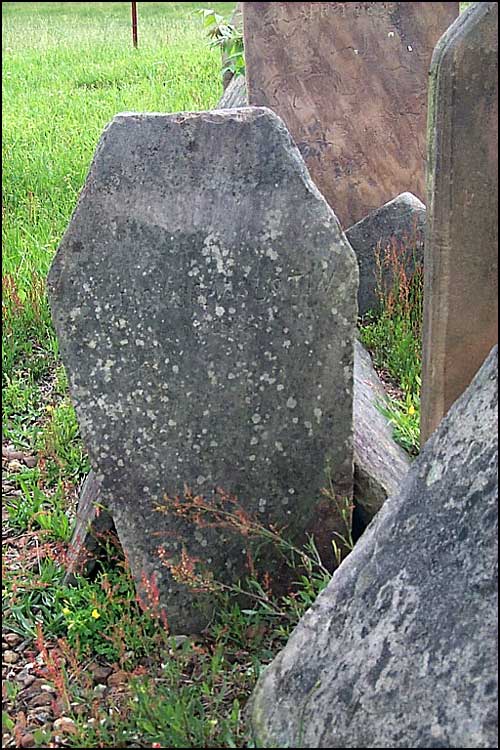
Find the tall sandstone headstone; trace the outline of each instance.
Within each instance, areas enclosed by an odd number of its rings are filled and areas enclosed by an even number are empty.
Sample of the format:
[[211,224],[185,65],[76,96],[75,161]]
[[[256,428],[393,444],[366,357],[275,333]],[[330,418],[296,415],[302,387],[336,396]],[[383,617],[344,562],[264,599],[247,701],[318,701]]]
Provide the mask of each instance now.
[[421,427],[422,444],[427,440],[449,408],[469,384],[498,337],[498,3],[482,2],[473,4],[452,26],[437,45],[432,62],[429,99],[428,208],[425,248],[423,356]]
[[248,104],[268,106],[283,118],[305,160],[313,179],[346,229],[399,194],[409,190],[425,202],[425,148],[428,71],[433,50],[439,38],[458,15],[459,2],[243,2],[243,8]]
[[101,491],[100,502],[111,510],[116,529],[138,584],[155,576],[172,632],[197,632],[214,611],[210,597],[195,596],[159,562],[158,547],[177,562],[182,551],[205,562],[218,579],[231,580],[245,573],[247,543],[224,529],[199,528],[173,514],[154,512],[166,496],[183,498],[185,485],[211,502],[217,487],[237,497],[242,508],[264,522],[286,527],[289,535],[324,532],[326,545],[330,547],[329,516],[320,499],[328,470],[339,493],[351,494],[353,477],[353,347],[357,314],[358,265],[335,216],[315,186],[283,122],[264,107],[169,115],[118,114],[104,132],[79,202],[51,268],[48,285],[52,313],[83,436]]

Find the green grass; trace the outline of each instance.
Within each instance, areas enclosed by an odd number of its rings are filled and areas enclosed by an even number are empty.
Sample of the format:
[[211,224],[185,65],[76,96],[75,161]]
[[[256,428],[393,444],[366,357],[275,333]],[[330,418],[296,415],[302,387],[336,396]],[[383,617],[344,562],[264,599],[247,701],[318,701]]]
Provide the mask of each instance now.
[[[202,3],[139,3],[139,48],[134,51],[131,42],[129,3],[3,3],[3,158],[2,233],[4,250],[2,264],[4,315],[7,321],[2,350],[4,376],[11,376],[21,363],[35,369],[37,354],[44,363],[52,360],[57,349],[43,293],[43,282],[56,248],[67,225],[103,128],[119,111],[152,111],[171,112],[212,108],[222,92],[219,55],[209,49],[196,9],[204,7]],[[220,13],[228,13],[235,3],[214,3]]]
[[[411,455],[417,455],[419,451],[420,435],[420,399],[423,303],[423,266],[413,255],[413,245],[417,238],[415,237],[406,243],[392,242],[387,248],[379,248],[377,252],[377,289],[379,302],[378,309],[367,314],[360,327],[361,342],[370,350],[376,368],[386,374],[401,392],[400,396],[388,397],[384,403],[379,405],[380,411],[392,422],[394,439]],[[408,261],[411,257],[414,271],[410,271]]]

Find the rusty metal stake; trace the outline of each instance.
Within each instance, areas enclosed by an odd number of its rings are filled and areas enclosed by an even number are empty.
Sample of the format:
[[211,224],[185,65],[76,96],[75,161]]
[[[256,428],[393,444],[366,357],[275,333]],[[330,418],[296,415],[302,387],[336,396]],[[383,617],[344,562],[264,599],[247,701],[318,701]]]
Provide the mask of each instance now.
[[134,48],[137,48],[138,44],[137,21],[137,2],[131,2],[132,22],[132,30],[133,44]]

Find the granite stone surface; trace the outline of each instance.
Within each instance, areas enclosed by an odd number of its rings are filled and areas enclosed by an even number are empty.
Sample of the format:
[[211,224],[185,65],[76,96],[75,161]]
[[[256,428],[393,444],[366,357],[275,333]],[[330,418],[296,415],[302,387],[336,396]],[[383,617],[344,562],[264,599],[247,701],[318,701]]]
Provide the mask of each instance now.
[[351,495],[353,478],[353,348],[356,324],[358,271],[355,258],[334,214],[311,179],[301,157],[281,119],[264,107],[169,115],[127,113],[116,116],[103,135],[75,211],[50,270],[48,288],[52,313],[83,437],[102,493],[101,504],[108,506],[137,583],[156,579],[172,632],[196,632],[206,624],[213,610],[212,597],[190,592],[158,558],[162,547],[164,559],[179,563],[183,551],[206,564],[218,578],[230,581],[247,572],[247,543],[224,529],[198,528],[175,514],[155,511],[167,496],[185,501],[190,492],[212,501],[220,488],[263,523],[275,523],[296,539],[310,530],[330,549],[328,515],[320,497],[328,472],[338,493]]
[[332,581],[300,621],[285,647],[260,677],[252,699],[251,713],[255,747],[348,748],[496,748],[498,742],[498,350],[496,346],[467,390],[454,404],[413,464],[399,492],[387,500],[352,551],[333,575]]

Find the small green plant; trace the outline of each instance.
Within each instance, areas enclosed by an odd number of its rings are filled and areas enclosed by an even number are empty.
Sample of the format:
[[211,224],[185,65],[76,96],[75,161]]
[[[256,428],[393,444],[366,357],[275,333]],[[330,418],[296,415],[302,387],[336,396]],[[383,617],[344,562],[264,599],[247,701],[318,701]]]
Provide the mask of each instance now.
[[406,392],[404,399],[387,398],[385,402],[378,405],[379,410],[389,421],[393,427],[393,432],[395,440],[412,456],[418,455],[419,447],[420,423],[420,408],[418,396]]
[[[67,395],[54,406],[48,403],[46,410],[48,418],[43,430],[40,434],[37,447],[45,461],[46,480],[47,484],[54,484],[62,478],[68,481],[77,482],[89,472],[89,462],[79,435],[79,428],[74,408],[70,401],[69,396]],[[56,388],[60,387],[59,376],[56,382]]]
[[29,476],[22,479],[22,475],[17,475],[17,482],[21,491],[19,495],[9,498],[6,502],[6,508],[12,528],[21,531],[31,531],[36,528],[45,532],[45,540],[68,542],[72,531],[72,525],[66,512],[63,486],[60,482],[55,492],[48,496],[39,488],[33,478],[40,473],[36,470],[32,472],[26,472]]
[[242,31],[222,16],[211,9],[202,9],[197,12],[202,16],[204,26],[210,41],[210,47],[213,49],[220,49],[223,61],[222,76],[229,72],[234,76],[245,76],[245,70],[244,45]]

